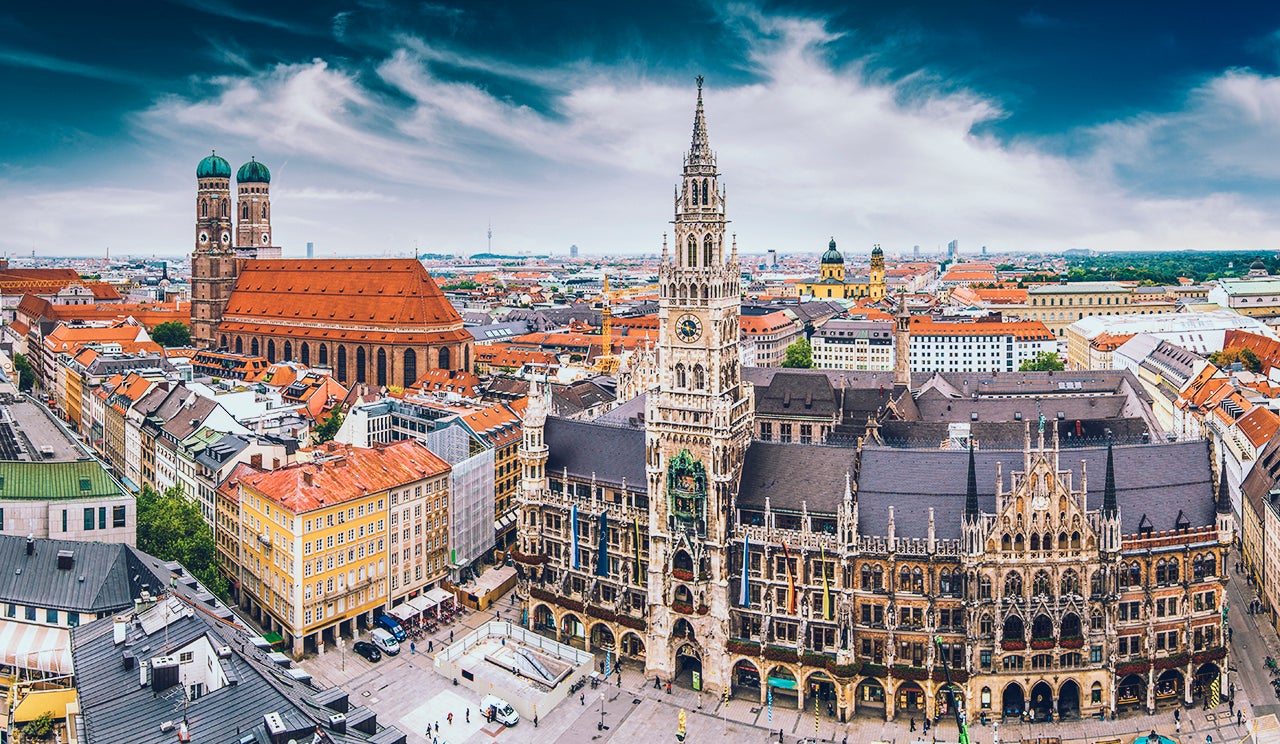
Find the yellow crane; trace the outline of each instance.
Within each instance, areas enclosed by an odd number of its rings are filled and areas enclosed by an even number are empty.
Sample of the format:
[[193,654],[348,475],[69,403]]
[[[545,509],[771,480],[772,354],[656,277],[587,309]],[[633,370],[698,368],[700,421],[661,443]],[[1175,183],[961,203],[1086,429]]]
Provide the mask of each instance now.
[[593,367],[593,371],[599,374],[614,375],[617,371],[621,360],[615,355],[613,350],[611,296],[606,273],[603,280],[602,299],[602,325],[601,330],[602,344],[602,351]]

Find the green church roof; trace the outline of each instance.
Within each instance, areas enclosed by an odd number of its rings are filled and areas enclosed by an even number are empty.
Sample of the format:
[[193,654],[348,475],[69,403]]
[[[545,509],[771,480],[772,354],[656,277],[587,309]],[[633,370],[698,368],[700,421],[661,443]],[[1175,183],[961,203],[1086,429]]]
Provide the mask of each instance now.
[[120,497],[123,493],[119,486],[96,461],[51,462],[0,461],[0,500],[63,500]]
[[836,243],[832,237],[827,251],[823,253],[820,260],[822,264],[844,264],[843,257],[836,247]]
[[237,173],[236,179],[238,183],[270,183],[271,176],[267,167],[255,159],[251,159],[240,167]]
[[229,162],[214,153],[200,161],[196,172],[197,178],[230,178],[231,172]]

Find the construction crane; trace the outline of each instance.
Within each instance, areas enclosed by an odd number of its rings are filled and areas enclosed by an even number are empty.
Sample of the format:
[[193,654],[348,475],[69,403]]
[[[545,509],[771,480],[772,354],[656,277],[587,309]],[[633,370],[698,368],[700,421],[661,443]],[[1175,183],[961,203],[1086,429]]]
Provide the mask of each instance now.
[[957,702],[955,694],[956,687],[952,684],[949,664],[942,645],[941,637],[935,637],[938,653],[942,660],[945,677],[945,687],[948,703],[954,715],[958,728],[958,744],[970,744],[965,712]]
[[601,333],[602,341],[602,351],[601,356],[597,358],[593,371],[599,374],[612,375],[616,374],[621,360],[613,352],[611,297],[606,273],[603,280],[601,317],[602,321]]

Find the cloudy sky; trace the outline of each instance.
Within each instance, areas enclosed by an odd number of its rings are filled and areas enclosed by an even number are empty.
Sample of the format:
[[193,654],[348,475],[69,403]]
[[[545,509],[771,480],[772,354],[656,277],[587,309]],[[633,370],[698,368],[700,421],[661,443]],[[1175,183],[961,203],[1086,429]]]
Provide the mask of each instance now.
[[1259,2],[865,2],[724,3],[698,0],[486,2],[158,0],[120,3],[7,3],[0,12],[0,252],[83,255],[170,255],[189,252],[193,243],[194,165],[213,148],[236,167],[252,155],[272,168],[275,240],[294,256],[313,240],[320,256],[484,251],[490,223],[495,251],[564,253],[574,243],[587,253],[656,252],[672,215],[671,192],[689,141],[696,74],[705,74],[709,126],[741,251],[819,252],[831,234],[850,252],[881,242],[890,253],[960,241],[963,249],[1280,249],[1280,4]]

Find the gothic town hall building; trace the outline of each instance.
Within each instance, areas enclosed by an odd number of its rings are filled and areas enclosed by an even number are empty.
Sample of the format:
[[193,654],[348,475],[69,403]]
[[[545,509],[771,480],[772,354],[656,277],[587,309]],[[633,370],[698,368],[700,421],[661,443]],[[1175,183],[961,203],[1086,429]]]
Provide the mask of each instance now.
[[419,261],[412,259],[280,259],[281,249],[272,245],[269,169],[253,159],[236,171],[238,198],[233,206],[230,193],[231,171],[229,162],[213,153],[197,165],[196,238],[192,261],[192,343],[200,348],[264,357],[269,363],[293,361],[330,370],[341,383],[409,387],[429,369],[470,370],[473,339],[458,314]]
[[1236,528],[1225,495],[1215,490],[1212,458],[1205,442],[1066,447],[1031,422],[1018,426],[1020,442],[941,449],[886,447],[872,422],[856,445],[838,446],[753,441],[754,387],[741,378],[738,359],[740,272],[735,243],[726,240],[725,194],[708,137],[700,84],[691,147],[686,156],[675,206],[674,243],[663,248],[660,272],[660,385],[648,394],[642,427],[548,418],[546,402],[535,387],[523,426],[519,544],[514,552],[530,627],[581,647],[620,654],[644,666],[647,676],[783,706],[813,707],[815,695],[842,718],[946,715],[946,673],[970,717],[1033,716],[1038,720],[1189,703],[1223,681],[1226,556]]

